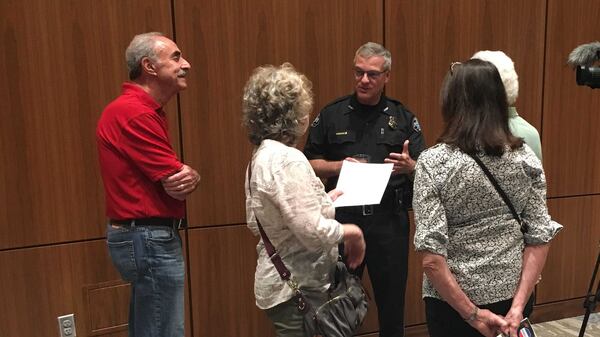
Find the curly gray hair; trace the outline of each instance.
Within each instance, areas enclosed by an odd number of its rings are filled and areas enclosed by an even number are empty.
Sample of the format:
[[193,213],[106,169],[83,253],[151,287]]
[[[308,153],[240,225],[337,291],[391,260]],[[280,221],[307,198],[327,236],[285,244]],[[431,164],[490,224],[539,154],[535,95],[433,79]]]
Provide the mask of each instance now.
[[265,139],[274,139],[292,147],[306,130],[298,120],[308,117],[313,105],[312,83],[306,76],[296,71],[290,63],[285,63],[278,67],[267,65],[256,68],[244,87],[242,108],[243,112],[243,125],[248,129],[248,138],[252,144],[258,145]]
[[157,57],[155,48],[156,42],[156,37],[164,36],[164,34],[157,32],[149,32],[134,36],[126,50],[125,55],[130,80],[134,80],[140,76],[142,72],[141,61],[145,56],[156,62]]

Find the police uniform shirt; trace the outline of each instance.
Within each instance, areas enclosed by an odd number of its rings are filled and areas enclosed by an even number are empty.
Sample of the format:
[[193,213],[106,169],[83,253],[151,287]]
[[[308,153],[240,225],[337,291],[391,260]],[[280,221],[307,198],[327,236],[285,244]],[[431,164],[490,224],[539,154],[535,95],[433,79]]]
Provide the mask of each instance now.
[[[316,159],[322,159],[330,161],[338,161],[357,154],[369,154],[371,163],[383,163],[388,156],[390,152],[402,153],[404,141],[409,139],[409,152],[412,159],[416,160],[421,152],[425,149],[425,144],[418,119],[398,101],[382,96],[378,104],[374,106],[363,105],[358,102],[355,95],[349,95],[341,98],[326,106],[315,119],[311,125],[304,153],[309,160]],[[390,179],[384,198],[389,194],[390,190],[397,188],[408,182],[407,175],[393,175]],[[327,180],[327,190],[333,189],[337,183],[337,177],[333,177]]]

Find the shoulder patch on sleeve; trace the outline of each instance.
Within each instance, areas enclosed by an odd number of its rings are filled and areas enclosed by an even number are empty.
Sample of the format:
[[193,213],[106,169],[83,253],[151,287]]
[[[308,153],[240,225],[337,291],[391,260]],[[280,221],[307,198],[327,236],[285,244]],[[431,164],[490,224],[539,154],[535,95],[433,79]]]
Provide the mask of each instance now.
[[311,125],[311,127],[315,127],[319,124],[320,120],[320,113],[314,120]]
[[412,122],[412,126],[415,132],[421,132],[422,130],[419,122],[417,118],[413,116]]

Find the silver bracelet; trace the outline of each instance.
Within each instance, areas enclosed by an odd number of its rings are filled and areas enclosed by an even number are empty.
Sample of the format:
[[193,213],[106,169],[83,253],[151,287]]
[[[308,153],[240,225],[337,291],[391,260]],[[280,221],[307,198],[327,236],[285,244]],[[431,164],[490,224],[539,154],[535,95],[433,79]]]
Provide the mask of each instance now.
[[479,313],[479,308],[476,306],[475,305],[473,312],[466,318],[464,320],[469,323],[477,319],[478,311]]

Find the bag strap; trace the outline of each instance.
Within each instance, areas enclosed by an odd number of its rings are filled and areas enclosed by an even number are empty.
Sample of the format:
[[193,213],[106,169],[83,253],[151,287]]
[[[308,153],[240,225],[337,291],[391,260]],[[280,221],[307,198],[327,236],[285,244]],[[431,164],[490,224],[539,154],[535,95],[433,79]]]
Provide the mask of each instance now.
[[521,232],[524,233],[526,232],[526,228],[508,196],[501,187],[496,180],[489,170],[483,163],[480,158],[473,154],[468,154],[481,168],[490,181],[505,203],[509,208],[513,216],[517,221],[519,223]]
[[[283,280],[288,281],[291,275],[290,271],[286,267],[274,246],[266,234],[258,218],[255,213],[255,216],[259,231],[269,257],[272,262]],[[249,195],[252,196],[250,185],[251,174],[252,166],[252,160],[251,160],[248,167],[248,187]]]
[[[298,283],[291,278],[291,273],[287,267],[286,267],[277,251],[265,232],[258,218],[255,213],[255,219],[266,250],[271,261],[280,275],[281,279],[285,281],[290,287],[294,291],[294,295],[297,303],[297,307],[300,312],[304,312],[310,308],[310,305],[300,290]],[[252,168],[252,158],[249,163],[247,172],[248,188],[249,195],[252,196],[250,181]]]

